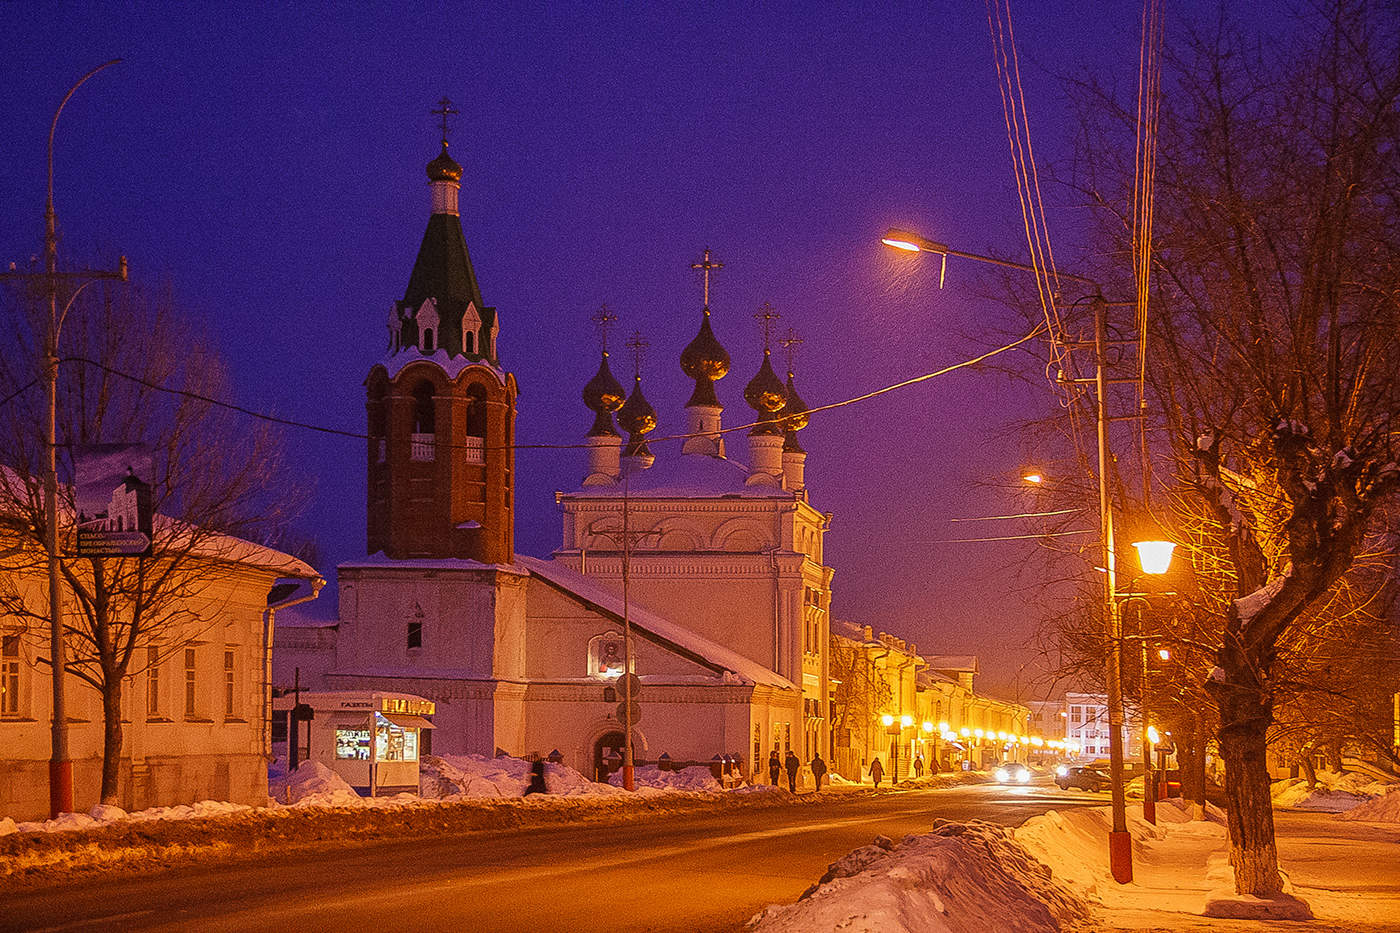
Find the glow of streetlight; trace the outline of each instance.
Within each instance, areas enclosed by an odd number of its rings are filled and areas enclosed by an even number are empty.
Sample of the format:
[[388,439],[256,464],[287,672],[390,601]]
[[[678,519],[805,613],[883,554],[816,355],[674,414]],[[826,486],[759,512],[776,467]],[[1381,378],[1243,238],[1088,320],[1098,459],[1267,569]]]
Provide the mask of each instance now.
[[921,725],[923,732],[927,733],[931,733],[934,728],[934,724],[930,721],[923,721]]
[[1149,725],[1147,729],[1147,737],[1151,743],[1156,744],[1160,741],[1160,735],[1157,729],[1153,726]]
[[908,728],[912,726],[914,721],[912,715],[905,714],[900,717],[900,724],[902,728]]
[[892,230],[888,232],[886,236],[881,239],[881,242],[886,245],[898,249],[910,252],[920,252],[924,249],[920,244],[911,240],[902,238],[909,235]]
[[1148,541],[1133,542],[1133,546],[1138,550],[1140,564],[1144,573],[1155,575],[1165,574],[1170,566],[1175,544],[1169,541],[1154,540]]
[[1027,472],[1022,478],[1024,482],[1031,484],[1038,485],[1044,483],[1044,476],[1038,472]]
[[1164,661],[1170,660],[1171,656],[1170,650],[1166,648],[1160,648],[1157,653],[1159,658]]
[[881,722],[886,728],[894,724],[894,715],[886,713],[881,715]]
[[948,732],[950,729],[949,723],[945,721],[940,721],[938,724],[938,728],[941,733]]

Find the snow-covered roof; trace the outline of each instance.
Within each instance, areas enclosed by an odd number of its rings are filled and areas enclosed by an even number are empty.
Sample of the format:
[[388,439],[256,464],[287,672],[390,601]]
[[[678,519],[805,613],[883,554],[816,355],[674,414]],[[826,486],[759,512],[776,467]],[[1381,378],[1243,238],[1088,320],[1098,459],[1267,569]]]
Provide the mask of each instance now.
[[[628,616],[632,626],[668,647],[678,649],[710,667],[730,672],[748,683],[796,690],[796,686],[770,669],[708,639],[667,618],[634,604],[629,607]],[[517,555],[517,561],[534,575],[620,621],[623,607],[620,595],[557,562]]]
[[339,564],[337,569],[390,569],[413,570],[491,570],[511,573],[523,576],[528,572],[517,565],[486,563],[464,558],[411,558],[402,560],[389,558],[380,551],[364,558]]
[[[747,484],[748,468],[729,459],[705,454],[675,454],[658,456],[652,467],[631,473],[628,482],[628,496],[642,498],[704,498],[795,499],[797,493],[767,484]],[[566,494],[564,498],[622,498],[625,485],[620,481],[610,485],[584,487]]]
[[444,372],[449,380],[454,380],[469,367],[479,367],[489,371],[501,382],[505,382],[506,374],[502,368],[484,359],[472,359],[462,355],[450,356],[446,350],[440,348],[432,353],[423,353],[415,347],[406,347],[380,360],[378,364],[384,367],[388,378],[393,381],[408,365],[418,362],[433,363]]
[[923,656],[931,669],[939,671],[970,671],[974,673],[980,672],[978,657],[974,655],[962,656],[931,656]]

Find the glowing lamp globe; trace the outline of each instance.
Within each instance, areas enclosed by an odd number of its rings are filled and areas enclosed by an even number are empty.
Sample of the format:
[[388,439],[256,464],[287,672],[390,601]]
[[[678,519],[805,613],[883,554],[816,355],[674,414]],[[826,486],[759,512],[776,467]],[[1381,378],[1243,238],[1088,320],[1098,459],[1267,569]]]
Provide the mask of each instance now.
[[881,719],[882,724],[887,727],[893,725],[894,721],[894,716],[890,714],[882,714]]
[[1172,541],[1135,541],[1133,545],[1138,551],[1140,564],[1144,573],[1158,575],[1166,573],[1170,566],[1175,545]]
[[921,725],[922,731],[926,733],[932,733],[934,726],[931,721],[923,721]]
[[1160,742],[1160,735],[1155,727],[1149,725],[1147,731],[1147,737],[1151,743],[1155,744]]
[[938,725],[939,732],[948,732],[950,729],[949,723],[945,721],[940,721]]
[[904,728],[908,728],[912,726],[914,721],[912,715],[906,714],[900,717],[900,725]]

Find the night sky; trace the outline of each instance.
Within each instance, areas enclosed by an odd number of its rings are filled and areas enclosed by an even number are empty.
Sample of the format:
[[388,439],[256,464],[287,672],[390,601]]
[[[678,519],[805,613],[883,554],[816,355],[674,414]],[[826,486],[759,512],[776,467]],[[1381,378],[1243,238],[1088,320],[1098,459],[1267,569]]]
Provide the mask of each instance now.
[[[940,292],[936,260],[895,255],[877,242],[886,227],[905,226],[963,249],[1021,259],[1026,253],[983,3],[902,3],[865,11],[842,6],[683,4],[630,9],[615,5],[413,6],[4,4],[0,56],[6,113],[0,148],[0,259],[23,262],[41,251],[45,133],[62,92],[86,70],[114,56],[126,61],[88,81],[63,112],[55,147],[62,262],[126,253],[137,281],[170,285],[185,313],[204,322],[233,366],[233,401],[290,418],[364,431],[363,376],[385,350],[387,309],[403,292],[429,214],[425,166],[439,146],[431,109],[444,94],[456,103],[450,152],[463,166],[462,223],[485,300],[501,313],[500,358],[518,377],[520,443],[578,443],[592,420],[578,393],[597,365],[597,340],[588,318],[604,301],[622,318],[614,342],[638,329],[652,342],[643,373],[663,434],[679,431],[689,386],[676,359],[700,323],[701,283],[690,267],[707,245],[725,265],[712,282],[713,327],[735,362],[718,389],[730,425],[749,421],[740,393],[761,359],[756,307],[768,300],[805,339],[796,363],[800,393],[814,407],[953,363],[995,345],[1018,324],[975,267],[954,261]],[[1001,523],[958,524],[949,519],[1020,511],[1028,502],[1007,488],[1034,453],[1015,426],[1052,408],[1051,390],[1026,357],[1028,381],[969,370],[816,418],[802,436],[813,505],[836,514],[827,541],[836,615],[916,640],[921,653],[980,653],[986,687],[1027,698],[1035,579],[1018,573],[1035,543],[942,544],[948,539],[1026,530]],[[1138,5],[1046,2],[1013,5],[1032,132],[1041,164],[1068,162],[1073,118],[1061,77],[1091,72],[1131,88],[1137,70]],[[292,462],[317,484],[300,530],[318,541],[324,573],[364,552],[364,443],[291,430]],[[524,451],[518,455],[517,549],[543,557],[560,541],[553,491],[578,487],[583,451]],[[1045,192],[1056,251],[1067,268],[1082,245],[1073,198],[1052,185]],[[658,458],[679,456],[679,444],[656,444]],[[731,435],[731,452],[745,460],[743,437]],[[1179,10],[1168,12],[1168,38],[1180,27]],[[614,370],[625,377],[631,364],[617,351]]]

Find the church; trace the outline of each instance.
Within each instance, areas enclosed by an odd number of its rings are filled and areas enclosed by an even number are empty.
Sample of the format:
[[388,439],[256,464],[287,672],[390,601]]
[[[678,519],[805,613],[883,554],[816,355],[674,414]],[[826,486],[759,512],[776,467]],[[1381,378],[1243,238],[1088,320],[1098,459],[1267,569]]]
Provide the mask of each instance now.
[[[497,337],[510,318],[484,302],[457,214],[462,168],[449,156],[446,138],[427,168],[431,214],[403,298],[390,307],[385,355],[366,376],[367,558],[338,566],[339,617],[328,626],[279,625],[273,654],[277,686],[290,686],[293,663],[304,687],[413,693],[436,703],[432,749],[440,753],[562,754],[565,764],[605,779],[625,742],[622,678],[629,663],[639,686],[630,712],[636,761],[708,762],[719,755],[739,759],[747,772],[763,768],[771,749],[805,760],[829,748],[828,617],[832,571],[821,559],[829,517],[810,505],[798,432],[807,421],[793,382],[776,374],[767,349],[744,393],[752,423],[725,430],[716,386],[732,363],[712,328],[708,297],[709,253],[702,264],[707,283],[698,332],[678,361],[696,387],[686,407],[684,443],[653,455],[647,437],[659,422],[636,373],[629,393],[612,374],[607,351],[581,395],[593,420],[583,437],[579,488],[556,494],[562,515],[561,546],[546,560],[514,553],[514,456],[517,384],[497,354]],[[728,440],[743,432],[748,463],[728,459]]]

